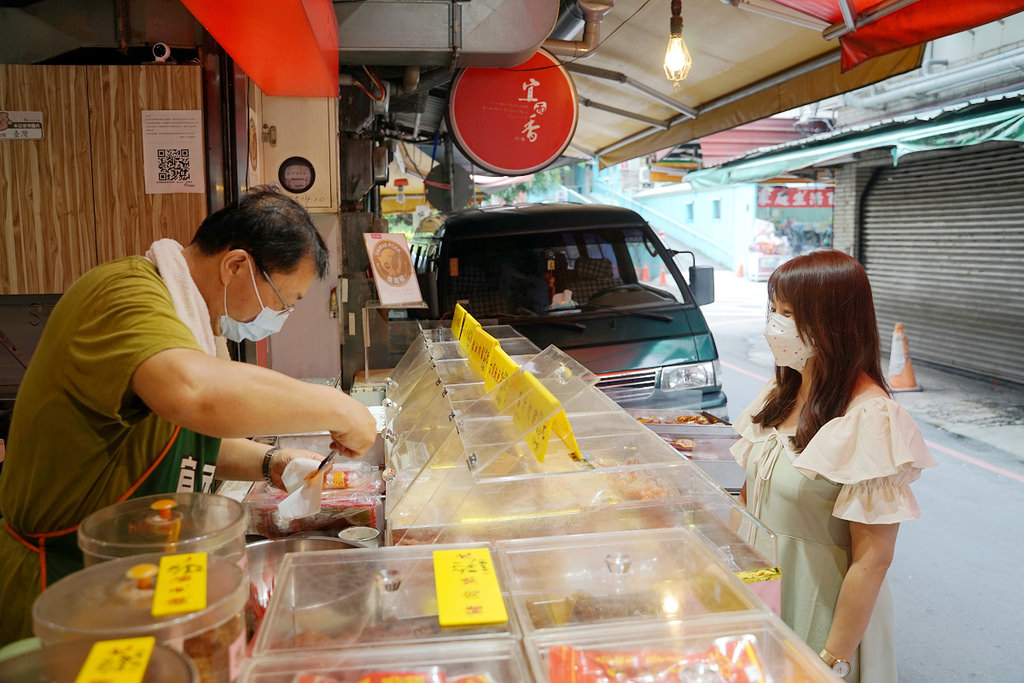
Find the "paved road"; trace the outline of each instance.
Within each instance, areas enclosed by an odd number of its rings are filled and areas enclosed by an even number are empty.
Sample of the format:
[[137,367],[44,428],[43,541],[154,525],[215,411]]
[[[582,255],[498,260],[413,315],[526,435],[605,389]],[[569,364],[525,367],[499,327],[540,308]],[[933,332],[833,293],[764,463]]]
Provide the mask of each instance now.
[[[914,415],[940,467],[926,471],[914,488],[923,518],[901,525],[896,559],[888,574],[898,609],[896,623],[901,683],[954,683],[964,681],[1024,681],[1020,628],[1024,623],[1024,537],[1019,520],[1024,519],[1024,391],[918,366],[914,370],[923,391],[897,394],[897,399]],[[716,271],[716,302],[703,308],[719,347],[724,387],[729,397],[730,413],[734,415],[751,401],[773,370],[772,356],[761,335],[766,303],[766,284],[749,282],[725,271]],[[908,340],[913,361],[913,339]]]

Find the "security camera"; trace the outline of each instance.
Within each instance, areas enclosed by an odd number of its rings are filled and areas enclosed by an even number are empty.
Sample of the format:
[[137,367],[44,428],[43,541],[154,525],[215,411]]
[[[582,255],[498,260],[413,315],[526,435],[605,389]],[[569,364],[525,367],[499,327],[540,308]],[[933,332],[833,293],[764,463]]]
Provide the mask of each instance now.
[[152,52],[156,62],[167,62],[169,59],[171,54],[171,50],[167,44],[160,42],[157,43],[152,46]]

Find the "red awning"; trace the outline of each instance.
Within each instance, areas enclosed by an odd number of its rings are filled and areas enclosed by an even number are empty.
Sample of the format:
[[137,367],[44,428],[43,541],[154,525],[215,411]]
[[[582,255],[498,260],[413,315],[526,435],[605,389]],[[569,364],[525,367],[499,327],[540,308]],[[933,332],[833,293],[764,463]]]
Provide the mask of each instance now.
[[338,33],[336,17],[331,0],[276,0],[272,2],[253,2],[249,0],[181,0],[189,11],[265,94],[276,96],[337,97],[339,90]]
[[[972,0],[963,2],[943,0],[771,0],[776,3],[833,25],[824,32],[826,38],[839,36],[842,49],[842,70],[846,71],[869,59],[920,44],[1004,18],[1024,10],[1024,0]],[[844,19],[843,6],[849,7],[848,20]]]

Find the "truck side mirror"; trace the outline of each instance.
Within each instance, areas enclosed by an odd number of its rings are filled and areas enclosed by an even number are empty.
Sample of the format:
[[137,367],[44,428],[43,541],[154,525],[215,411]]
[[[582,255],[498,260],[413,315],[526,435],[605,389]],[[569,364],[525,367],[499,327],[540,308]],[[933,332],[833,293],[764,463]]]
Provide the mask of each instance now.
[[715,299],[714,286],[714,271],[713,266],[707,265],[694,265],[689,267],[689,287],[693,296],[696,305],[701,306],[712,303]]

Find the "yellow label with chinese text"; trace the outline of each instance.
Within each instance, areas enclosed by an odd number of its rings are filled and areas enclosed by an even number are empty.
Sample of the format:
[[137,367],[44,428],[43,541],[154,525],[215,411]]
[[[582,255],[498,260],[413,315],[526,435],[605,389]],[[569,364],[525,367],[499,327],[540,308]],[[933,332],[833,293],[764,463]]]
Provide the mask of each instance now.
[[159,572],[154,592],[152,615],[156,617],[193,612],[205,609],[207,605],[207,553],[189,553],[187,554],[166,555],[160,558]]
[[498,340],[488,333],[481,327],[477,327],[474,332],[470,342],[470,346],[467,351],[471,366],[482,375],[484,374],[491,351],[498,346]]
[[518,387],[518,397],[509,396],[509,400],[518,398],[513,409],[513,421],[517,428],[524,431],[530,430],[523,438],[535,458],[540,462],[544,461],[552,427],[551,420],[560,409],[561,404],[540,382],[533,374],[524,371]]
[[509,619],[489,549],[485,548],[434,550],[433,555],[436,594],[439,611],[439,622],[441,626],[454,626],[476,624],[503,623]]
[[579,460],[582,458],[579,447],[577,443],[566,413],[562,409],[558,414],[551,418],[552,430],[563,442],[570,451],[569,456],[574,460]]
[[155,638],[151,636],[145,637],[100,641],[93,644],[83,665],[75,679],[75,683],[141,683],[146,673],[155,643]]
[[467,313],[466,318],[462,327],[462,331],[459,340],[461,347],[469,354],[471,342],[475,332],[478,329],[482,329],[481,325]]
[[462,305],[457,303],[454,310],[453,315],[451,329],[453,336],[457,339],[459,339],[461,334],[462,328],[466,318],[466,312]]
[[485,390],[489,391],[520,369],[519,367],[498,344],[492,350],[488,359],[486,367],[484,371],[484,380]]

